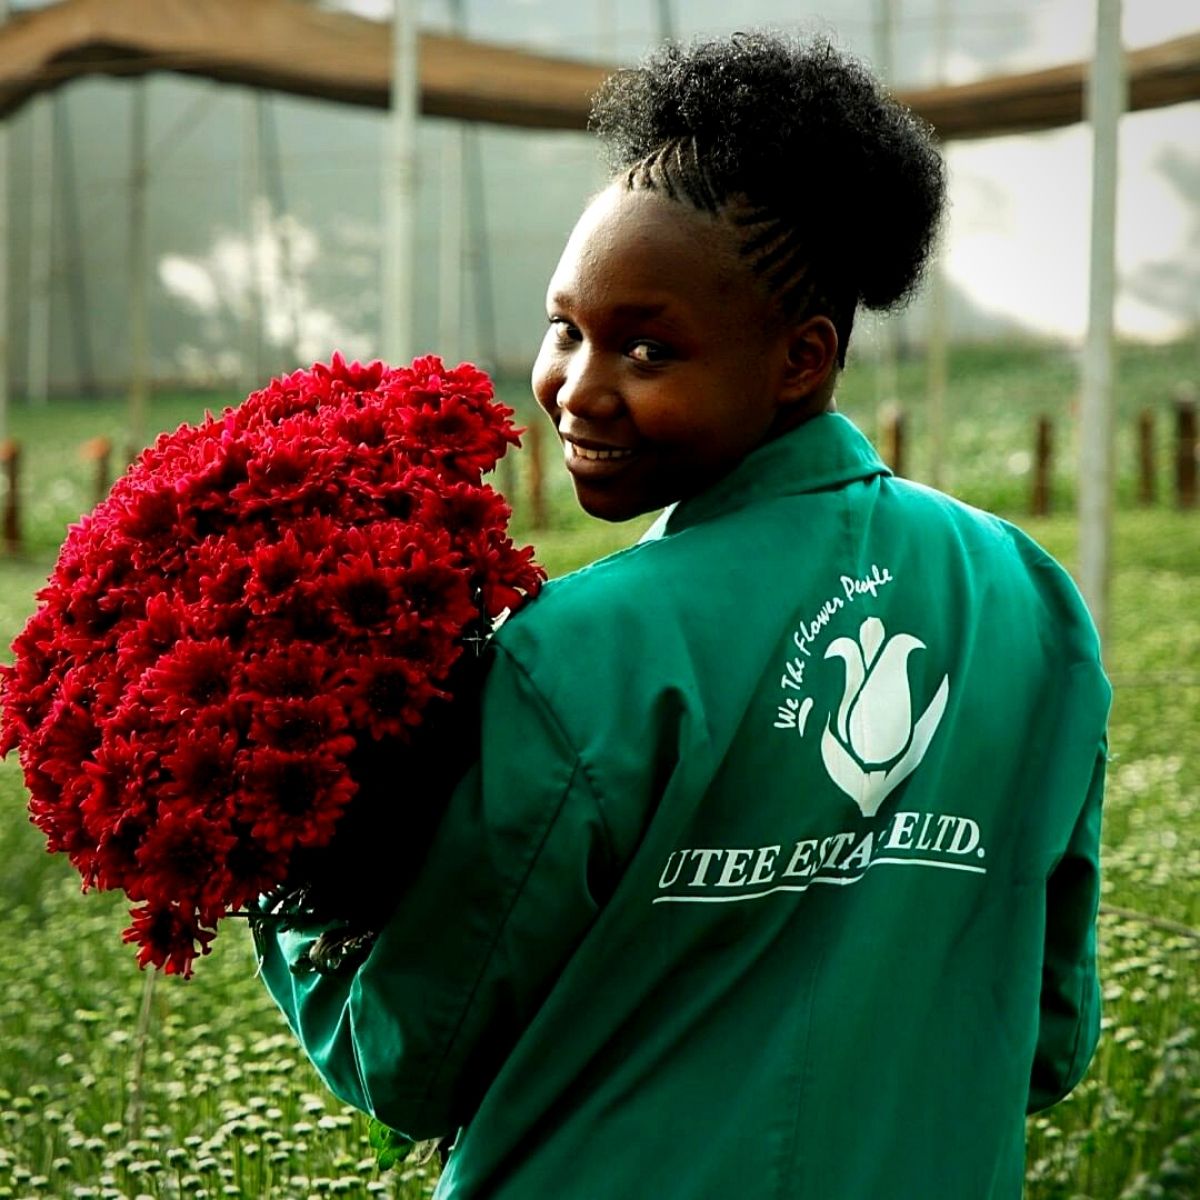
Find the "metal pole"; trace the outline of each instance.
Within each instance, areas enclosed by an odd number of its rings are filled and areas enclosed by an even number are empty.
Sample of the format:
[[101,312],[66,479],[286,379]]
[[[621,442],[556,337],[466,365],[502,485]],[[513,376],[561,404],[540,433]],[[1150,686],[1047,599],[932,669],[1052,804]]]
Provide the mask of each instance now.
[[[936,488],[944,487],[943,466],[945,459],[946,427],[946,396],[948,371],[947,285],[944,236],[935,248],[930,277],[930,319],[927,347],[928,401],[928,419],[930,435],[930,483]],[[945,84],[948,53],[951,0],[938,0],[935,15],[935,84]]]
[[414,318],[417,181],[417,133],[420,90],[418,55],[418,0],[394,0],[391,107],[386,129],[383,178],[384,245],[382,257],[382,356],[393,363],[405,363],[414,356],[415,340]]
[[286,300],[289,331],[283,346],[284,360],[283,371],[291,371],[300,365],[300,341],[302,318],[300,307],[300,282],[286,219],[288,207],[285,187],[276,108],[271,97],[263,95],[260,113],[261,118],[260,139],[264,169],[264,185],[270,219],[270,233],[278,260],[278,277]]
[[53,93],[37,96],[32,103],[30,184],[31,202],[29,237],[29,319],[26,350],[27,358],[27,393],[31,403],[40,406],[47,402],[50,355],[51,317],[51,270],[54,200],[54,108],[57,97]]
[[94,367],[87,298],[87,282],[80,224],[78,192],[68,103],[62,102],[55,106],[55,151],[58,161],[58,190],[61,206],[63,259],[66,264],[66,287],[74,345],[78,392],[89,397],[96,395],[98,391]]
[[1080,586],[1102,638],[1107,631],[1112,509],[1113,459],[1113,349],[1116,213],[1119,121],[1126,104],[1126,84],[1121,43],[1121,0],[1097,0],[1095,53],[1087,90],[1088,110],[1093,132],[1093,159],[1089,320],[1082,369],[1079,505],[1080,535]]
[[[9,217],[8,191],[9,133],[7,119],[0,122],[0,443],[8,437],[9,411],[9,353],[8,318]],[[9,14],[9,0],[0,0],[0,26],[7,22]]]
[[880,77],[889,87],[894,86],[894,34],[896,23],[898,0],[876,0],[875,38],[876,42],[875,53],[877,70]]
[[264,323],[264,303],[263,256],[265,252],[263,168],[263,152],[261,134],[261,93],[256,89],[247,89],[244,99],[244,152],[242,187],[247,255],[246,319],[244,329],[247,391],[257,389],[265,385]]
[[[876,376],[877,427],[882,428],[885,409],[898,403],[898,382],[896,356],[897,329],[893,318],[878,317],[875,324],[879,348],[879,357]],[[898,0],[876,0],[875,49],[876,68],[882,82],[890,89],[894,86],[894,34]]]
[[[440,274],[437,351],[447,362],[456,362],[466,354],[463,333],[464,197],[466,130],[461,121],[443,123],[441,154],[441,193],[439,239]],[[465,18],[462,0],[449,0],[452,31],[460,35],[465,32]]]
[[932,486],[941,489],[944,485],[943,465],[946,455],[946,400],[948,376],[947,282],[944,258],[945,246],[937,246],[930,279],[930,320],[927,349],[928,417],[930,439],[929,481]]
[[466,145],[465,171],[467,194],[467,208],[470,225],[471,260],[479,361],[489,372],[499,368],[499,355],[487,217],[486,192],[478,127],[471,126]]
[[672,6],[671,0],[657,0],[656,6],[657,22],[657,35],[659,40],[664,42],[673,40],[675,36]]
[[445,129],[443,136],[440,241],[440,274],[437,351],[448,362],[458,360],[464,353],[462,333],[463,192],[465,138],[461,123],[456,121]]
[[619,24],[617,10],[617,0],[597,0],[598,41],[605,59],[610,62],[615,62],[618,54],[619,34]]
[[[461,183],[463,190],[463,256],[460,288],[469,281],[474,298],[475,344],[472,354],[473,360],[490,372],[498,369],[498,353],[483,173],[478,126],[474,123],[463,123],[460,127],[462,140]],[[465,0],[449,0],[455,31],[464,34],[468,31]],[[502,459],[501,469],[511,471],[512,456]],[[460,291],[460,313],[463,304]]]
[[130,381],[128,400],[128,416],[130,449],[135,455],[145,446],[147,438],[148,357],[147,310],[147,275],[149,255],[146,214],[147,166],[146,161],[147,127],[146,80],[136,80],[132,91],[131,136],[129,255],[130,287],[129,297]]
[[934,37],[935,41],[935,75],[937,83],[942,84],[946,82],[947,64],[951,39],[952,0],[937,0],[935,11]]

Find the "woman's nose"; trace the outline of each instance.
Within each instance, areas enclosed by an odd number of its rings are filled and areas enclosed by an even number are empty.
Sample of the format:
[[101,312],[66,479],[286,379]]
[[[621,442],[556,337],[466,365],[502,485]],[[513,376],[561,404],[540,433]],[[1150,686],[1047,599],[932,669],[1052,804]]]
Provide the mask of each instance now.
[[562,379],[555,396],[557,407],[577,418],[603,419],[615,414],[621,404],[619,389],[603,358],[585,347],[579,347],[570,356],[564,368]]

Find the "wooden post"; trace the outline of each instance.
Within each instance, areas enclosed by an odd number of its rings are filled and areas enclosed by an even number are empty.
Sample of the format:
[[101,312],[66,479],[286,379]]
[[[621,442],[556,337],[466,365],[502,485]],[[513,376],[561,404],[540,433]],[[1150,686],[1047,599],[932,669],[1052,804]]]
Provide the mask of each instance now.
[[[9,121],[0,122],[0,440],[8,437],[9,401],[9,361],[11,349],[8,337],[8,320],[10,291],[8,278],[10,253],[9,220]],[[10,0],[0,0],[0,28],[9,20]]]
[[905,458],[905,421],[904,414],[898,406],[893,404],[885,407],[882,413],[884,453],[885,460],[897,477],[904,476]]
[[1,534],[5,551],[9,553],[19,553],[22,548],[21,541],[19,507],[19,471],[20,449],[16,440],[8,436],[0,442],[0,464],[3,468],[7,483]]
[[528,493],[531,527],[536,530],[544,529],[546,522],[546,517],[544,497],[544,480],[542,466],[542,426],[540,420],[535,420],[526,431],[525,436],[526,442],[525,451],[528,456]]
[[94,464],[93,488],[93,502],[97,505],[106,498],[111,483],[110,462],[112,443],[110,439],[104,436],[97,436],[85,442],[81,448],[81,457],[87,462]]
[[1180,389],[1175,398],[1176,426],[1176,488],[1177,506],[1182,510],[1195,509],[1197,502],[1197,419],[1196,402],[1189,389]]
[[1156,501],[1155,423],[1153,409],[1145,408],[1138,414],[1138,456],[1139,466],[1138,503],[1143,506],[1152,506]]
[[1053,457],[1053,432],[1052,423],[1049,417],[1043,415],[1038,417],[1036,424],[1034,468],[1031,503],[1031,513],[1035,516],[1045,516],[1050,512],[1051,504]]
[[510,447],[498,463],[492,483],[511,505],[517,493],[518,480],[517,471],[517,464],[518,452]]

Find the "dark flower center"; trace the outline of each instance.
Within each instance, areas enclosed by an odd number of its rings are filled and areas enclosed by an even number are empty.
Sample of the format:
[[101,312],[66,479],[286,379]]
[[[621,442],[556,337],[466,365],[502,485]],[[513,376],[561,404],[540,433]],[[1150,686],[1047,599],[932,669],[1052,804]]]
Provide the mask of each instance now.
[[211,866],[211,852],[202,832],[189,828],[165,843],[159,850],[155,864],[165,873],[191,880],[202,878],[204,874]]
[[228,680],[221,664],[213,662],[203,662],[196,664],[193,674],[187,684],[187,694],[196,705],[206,705],[224,696],[228,687]]
[[380,672],[373,677],[367,689],[368,702],[375,711],[382,715],[397,715],[404,709],[409,697],[409,684],[403,673],[398,671]]
[[315,772],[305,762],[293,762],[285,764],[278,769],[274,782],[275,797],[280,809],[291,816],[310,811],[319,792],[320,783]]
[[360,577],[349,582],[344,586],[342,598],[343,607],[356,623],[362,625],[374,625],[387,617],[389,605],[389,592],[384,582],[375,577]]

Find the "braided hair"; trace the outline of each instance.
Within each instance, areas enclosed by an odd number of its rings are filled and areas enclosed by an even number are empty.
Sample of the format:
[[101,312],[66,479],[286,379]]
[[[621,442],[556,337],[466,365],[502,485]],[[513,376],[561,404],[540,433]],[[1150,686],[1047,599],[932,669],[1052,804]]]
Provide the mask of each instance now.
[[842,364],[858,304],[880,311],[900,307],[917,289],[933,242],[944,201],[945,170],[930,128],[887,95],[865,67],[821,40],[804,43],[786,36],[759,32],[657,50],[637,68],[618,72],[604,81],[594,99],[590,126],[603,140],[614,176],[627,189],[653,191],[729,224],[742,257],[787,320],[826,314],[836,327]]

